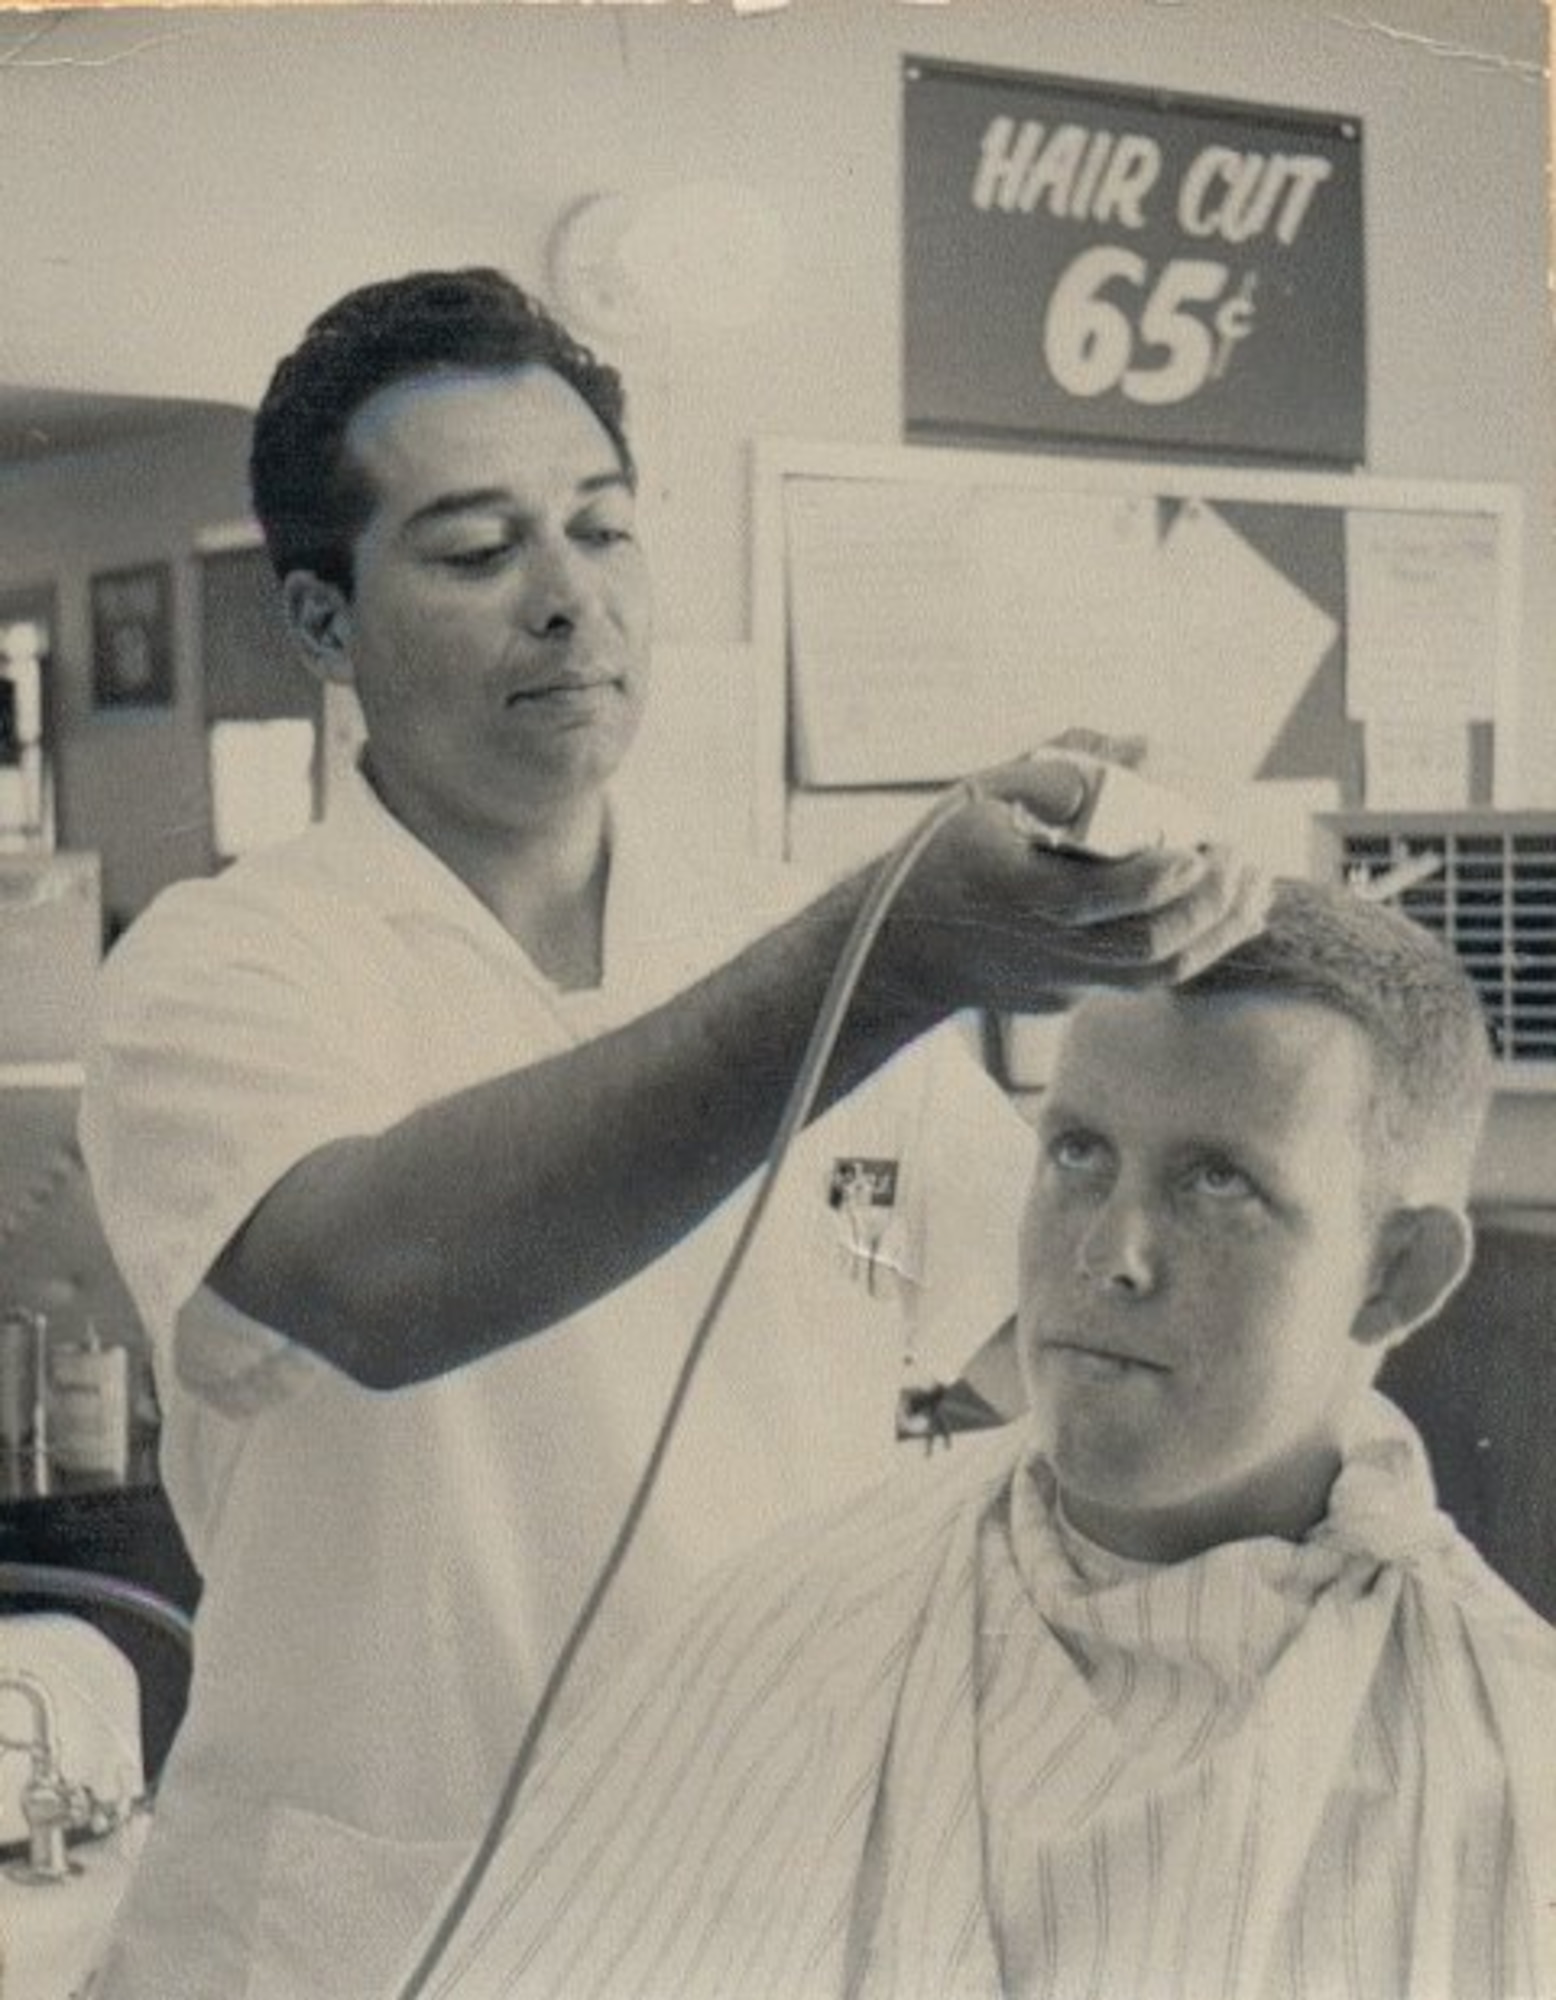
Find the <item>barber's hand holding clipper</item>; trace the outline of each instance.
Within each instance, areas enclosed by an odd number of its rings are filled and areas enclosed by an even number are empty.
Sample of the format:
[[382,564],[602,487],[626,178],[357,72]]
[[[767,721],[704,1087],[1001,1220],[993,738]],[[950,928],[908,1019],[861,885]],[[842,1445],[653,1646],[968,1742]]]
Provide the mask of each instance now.
[[982,1006],[1009,1012],[1045,1011],[1063,1003],[1067,989],[1098,984],[1132,988],[1181,982],[1259,929],[1269,897],[1266,877],[1227,847],[1208,841],[1186,802],[1134,774],[1141,746],[1074,731],[1022,759],[987,771],[972,781],[973,800],[941,829],[911,873],[884,928],[876,974],[883,986],[941,998],[948,1007]]

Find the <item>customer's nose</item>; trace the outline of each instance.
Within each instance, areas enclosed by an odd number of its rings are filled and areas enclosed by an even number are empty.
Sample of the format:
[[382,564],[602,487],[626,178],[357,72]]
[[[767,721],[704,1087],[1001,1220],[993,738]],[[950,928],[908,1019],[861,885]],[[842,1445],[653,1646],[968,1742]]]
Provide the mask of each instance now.
[[1100,1289],[1126,1297],[1145,1297],[1155,1290],[1159,1282],[1161,1254],[1158,1229],[1147,1202],[1140,1194],[1117,1182],[1094,1212],[1079,1244],[1079,1263],[1083,1276]]

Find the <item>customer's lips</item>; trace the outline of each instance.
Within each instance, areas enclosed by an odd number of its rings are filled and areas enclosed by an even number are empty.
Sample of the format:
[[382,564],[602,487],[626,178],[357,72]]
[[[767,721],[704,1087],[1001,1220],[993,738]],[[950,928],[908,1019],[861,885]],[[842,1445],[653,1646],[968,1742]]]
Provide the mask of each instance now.
[[1106,1342],[1067,1337],[1057,1337],[1043,1343],[1044,1350],[1056,1356],[1062,1364],[1088,1379],[1103,1380],[1120,1380],[1139,1374],[1163,1376],[1171,1372],[1167,1364],[1155,1356],[1149,1356]]

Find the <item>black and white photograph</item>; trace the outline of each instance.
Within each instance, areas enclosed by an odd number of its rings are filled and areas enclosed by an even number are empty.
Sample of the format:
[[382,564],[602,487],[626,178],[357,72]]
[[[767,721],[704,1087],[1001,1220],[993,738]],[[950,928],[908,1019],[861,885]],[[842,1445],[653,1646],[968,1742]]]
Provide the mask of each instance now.
[[64,2000],[1556,2000],[1556,356],[1552,21],[1546,0],[506,0],[21,8],[0,3],[6,280],[0,311],[0,1997]]

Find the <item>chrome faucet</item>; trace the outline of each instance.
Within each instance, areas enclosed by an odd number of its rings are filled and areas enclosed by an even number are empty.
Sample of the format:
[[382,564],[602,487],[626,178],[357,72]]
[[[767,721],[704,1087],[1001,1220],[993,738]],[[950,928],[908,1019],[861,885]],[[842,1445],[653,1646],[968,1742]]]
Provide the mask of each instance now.
[[29,1774],[19,1799],[28,1837],[28,1857],[5,1871],[14,1880],[33,1885],[62,1882],[81,1870],[67,1853],[67,1833],[83,1829],[94,1838],[108,1833],[127,1819],[139,1801],[115,1802],[102,1799],[87,1786],[75,1784],[66,1777],[61,1763],[59,1729],[54,1704],[45,1686],[32,1674],[19,1670],[0,1673],[0,1695],[9,1690],[20,1694],[31,1710],[31,1734],[23,1739],[0,1734],[0,1750],[24,1750],[30,1758]]

